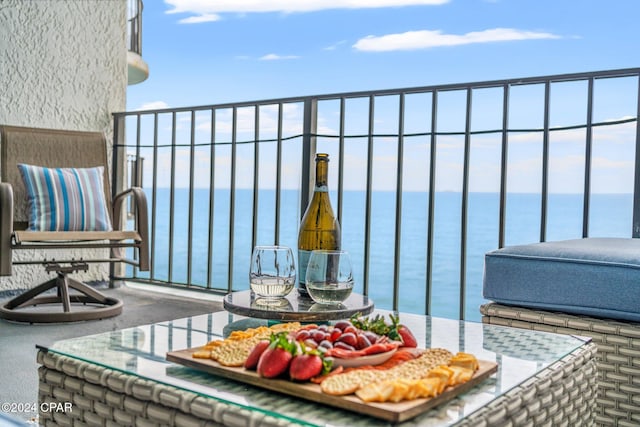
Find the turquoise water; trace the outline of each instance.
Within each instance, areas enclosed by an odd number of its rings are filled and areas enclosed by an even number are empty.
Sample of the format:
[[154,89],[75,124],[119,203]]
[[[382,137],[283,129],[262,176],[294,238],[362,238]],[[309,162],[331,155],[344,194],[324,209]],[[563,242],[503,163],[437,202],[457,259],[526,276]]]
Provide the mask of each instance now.
[[[437,317],[459,318],[460,294],[461,212],[462,198],[460,193],[436,193],[435,200],[431,313]],[[211,287],[226,289],[229,275],[228,243],[233,238],[233,290],[248,289],[248,269],[252,246],[253,192],[249,190],[236,190],[233,233],[230,233],[230,194],[228,190],[216,190],[214,194],[213,241]],[[405,312],[424,313],[426,305],[426,253],[428,206],[428,193],[406,192],[402,194],[402,209],[399,284],[399,310]],[[470,193],[468,201],[465,319],[480,320],[478,306],[483,303],[482,292],[483,254],[498,247],[499,194],[495,193]],[[372,197],[371,236],[369,271],[369,293],[378,308],[392,309],[396,193],[390,192],[373,192]],[[153,279],[187,283],[188,247],[186,238],[188,231],[188,190],[180,189],[175,190],[173,220],[173,249],[172,278],[168,276],[168,263],[170,198],[168,189],[158,189],[156,193],[156,212]],[[591,196],[589,235],[629,237],[631,232],[633,198],[631,194],[596,194]],[[356,293],[363,290],[365,218],[365,192],[344,192],[342,223],[342,246],[351,253],[355,271]],[[507,200],[506,225],[506,245],[540,241],[540,194],[509,194]],[[551,194],[549,198],[546,241],[582,237],[582,196],[574,194]],[[193,208],[192,283],[196,286],[206,286],[209,281],[207,270],[210,192],[204,189],[194,190]],[[298,222],[300,217],[299,195],[297,190],[282,190],[281,195],[280,244],[296,247]],[[275,225],[275,190],[260,190],[258,204],[256,244],[273,244]],[[337,213],[337,201],[334,197],[331,201]],[[148,190],[149,204],[151,208],[152,196]]]

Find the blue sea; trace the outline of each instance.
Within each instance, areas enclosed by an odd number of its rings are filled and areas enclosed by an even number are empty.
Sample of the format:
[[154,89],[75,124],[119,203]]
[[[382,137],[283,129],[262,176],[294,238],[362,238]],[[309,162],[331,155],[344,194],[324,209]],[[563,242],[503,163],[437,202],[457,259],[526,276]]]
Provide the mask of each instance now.
[[[210,190],[195,189],[193,202],[191,285],[206,287],[210,281],[212,288],[227,289],[229,273],[229,241],[233,240],[232,268],[233,290],[248,289],[248,268],[252,245],[253,219],[253,190],[236,190],[234,205],[234,224],[232,232],[230,226],[230,191],[222,189],[214,191],[212,273],[208,274],[208,253]],[[431,315],[459,319],[460,294],[461,220],[462,194],[453,192],[442,192],[435,195]],[[403,192],[402,197],[399,311],[423,314],[426,310],[428,194],[421,192]],[[464,317],[469,320],[480,320],[478,308],[484,301],[482,297],[483,254],[498,247],[499,213],[499,193],[469,193],[468,204],[465,309]],[[176,188],[173,206],[173,249],[172,274],[169,278],[170,190],[156,189],[156,207],[153,279],[187,284],[189,208],[189,191]],[[372,192],[372,205],[369,274],[369,294],[378,308],[391,309],[393,298],[394,235],[396,226],[396,192]],[[631,237],[633,199],[631,194],[593,194],[590,203],[589,237]],[[342,247],[351,253],[356,283],[355,292],[363,292],[365,217],[366,192],[346,191],[343,198],[342,217]],[[540,239],[541,195],[510,193],[507,197],[506,228],[506,245],[536,242]],[[546,241],[582,237],[583,196],[578,194],[549,194]],[[281,190],[280,244],[296,248],[300,211],[299,192],[295,190]],[[275,190],[259,190],[256,244],[273,244],[275,240]],[[337,196],[332,192],[332,204],[337,214]],[[153,203],[152,194],[148,189],[149,207]],[[139,277],[150,277],[145,273],[139,273]]]

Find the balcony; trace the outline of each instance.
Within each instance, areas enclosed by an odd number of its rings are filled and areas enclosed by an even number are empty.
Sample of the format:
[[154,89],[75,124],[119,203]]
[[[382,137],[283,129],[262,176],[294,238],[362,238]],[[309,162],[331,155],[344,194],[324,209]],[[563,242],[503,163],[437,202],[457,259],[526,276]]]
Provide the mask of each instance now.
[[142,18],[143,4],[142,0],[128,0],[128,6],[127,29],[127,41],[128,49],[127,54],[128,76],[128,84],[132,85],[140,83],[146,80],[149,75],[148,65],[142,57]]
[[[484,252],[507,245],[586,236],[640,237],[639,163],[640,68],[482,82],[300,97],[158,110],[115,113],[113,189],[125,184],[142,186],[148,194],[151,223],[151,272],[143,273],[130,268],[117,277],[133,285],[109,290],[122,296],[128,308],[121,318],[66,326],[5,325],[4,358],[7,401],[33,402],[37,387],[34,361],[25,363],[24,354],[38,343],[220,310],[219,295],[247,288],[249,257],[254,244],[282,244],[296,247],[298,222],[308,202],[313,181],[312,163],[315,152],[328,152],[331,157],[329,184],[332,202],[343,229],[343,247],[353,253],[358,292],[370,295],[378,308],[479,321]],[[187,289],[190,299],[163,296],[164,289],[177,293]]]
[[246,288],[250,253],[255,244],[282,244],[296,248],[298,223],[308,203],[313,181],[312,163],[315,152],[328,152],[331,157],[329,183],[332,202],[342,227],[342,247],[352,253],[356,274],[356,291],[371,296],[379,308],[479,321],[484,253],[505,245],[591,236],[640,237],[640,207],[633,203],[638,199],[638,93],[640,69],[630,69],[364,92],[333,94],[115,114],[114,164],[121,165],[127,155],[133,164],[127,184],[143,186],[150,200],[152,270],[147,274],[128,269],[122,279],[220,294]]

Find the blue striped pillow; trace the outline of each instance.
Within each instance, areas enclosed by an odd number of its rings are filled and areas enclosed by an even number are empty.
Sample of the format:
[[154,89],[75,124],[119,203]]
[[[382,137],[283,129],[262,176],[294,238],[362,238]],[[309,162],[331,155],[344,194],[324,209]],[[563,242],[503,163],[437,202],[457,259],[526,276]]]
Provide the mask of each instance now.
[[29,225],[28,230],[35,231],[111,231],[112,227],[109,214],[106,207],[103,178],[104,167],[84,168],[51,168],[22,164],[18,164],[27,192],[29,212]]

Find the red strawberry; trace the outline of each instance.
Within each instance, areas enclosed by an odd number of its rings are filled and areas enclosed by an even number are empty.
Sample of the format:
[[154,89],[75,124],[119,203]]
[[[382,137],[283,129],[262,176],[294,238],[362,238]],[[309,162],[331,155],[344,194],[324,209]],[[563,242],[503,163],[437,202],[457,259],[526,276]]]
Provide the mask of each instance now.
[[259,359],[263,352],[266,350],[270,343],[270,341],[266,340],[262,340],[257,343],[252,350],[244,364],[245,369],[255,370],[258,364]]
[[399,325],[398,329],[398,333],[402,339],[403,345],[405,347],[417,347],[417,341],[410,329],[403,325]]
[[257,366],[257,372],[261,377],[272,378],[279,376],[287,370],[292,359],[297,350],[295,342],[289,341],[287,337],[287,333],[283,332],[278,334],[272,334],[270,338],[270,344],[262,353],[259,358]]
[[289,369],[290,379],[298,381],[307,381],[319,375],[329,373],[332,363],[329,359],[324,359],[317,350],[308,349],[302,354],[296,355],[292,360]]
[[322,371],[323,364],[319,355],[303,354],[294,357],[289,368],[289,375],[292,380],[302,381],[306,381],[315,376],[319,375]]

